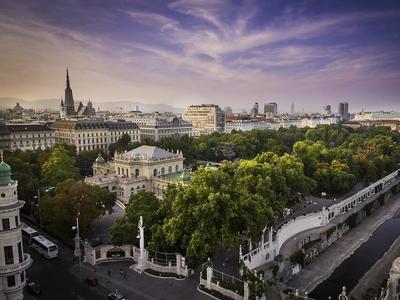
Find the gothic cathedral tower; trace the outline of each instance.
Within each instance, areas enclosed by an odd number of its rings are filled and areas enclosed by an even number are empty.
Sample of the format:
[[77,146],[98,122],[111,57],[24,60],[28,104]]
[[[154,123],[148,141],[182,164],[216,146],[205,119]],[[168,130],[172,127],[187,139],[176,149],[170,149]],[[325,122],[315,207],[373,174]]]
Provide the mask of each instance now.
[[17,191],[17,182],[11,179],[11,167],[3,161],[3,155],[1,152],[0,175],[0,262],[0,299],[9,300],[23,300],[23,289],[26,284],[26,277],[25,270],[32,264],[32,260],[29,254],[24,253],[22,242],[21,225],[19,211],[25,202],[18,200]]
[[66,116],[71,116],[76,114],[74,105],[74,101],[71,86],[70,88],[70,84],[68,70],[67,68],[66,79],[66,86],[65,93],[64,104],[66,108]]

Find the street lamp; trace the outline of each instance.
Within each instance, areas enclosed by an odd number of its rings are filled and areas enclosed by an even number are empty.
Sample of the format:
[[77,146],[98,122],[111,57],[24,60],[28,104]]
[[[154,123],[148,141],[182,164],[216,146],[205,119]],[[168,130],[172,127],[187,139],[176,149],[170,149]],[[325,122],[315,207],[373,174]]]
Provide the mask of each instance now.
[[81,255],[80,242],[79,225],[79,218],[80,212],[78,212],[76,219],[76,226],[72,226],[72,230],[76,230],[77,232],[77,234],[75,238],[75,249],[74,253],[75,257],[79,256],[79,273],[81,276]]

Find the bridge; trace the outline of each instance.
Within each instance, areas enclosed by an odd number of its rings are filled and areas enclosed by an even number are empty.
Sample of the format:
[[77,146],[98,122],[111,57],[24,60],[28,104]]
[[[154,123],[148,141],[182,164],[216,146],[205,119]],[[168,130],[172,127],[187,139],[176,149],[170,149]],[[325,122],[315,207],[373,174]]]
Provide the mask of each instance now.
[[400,168],[385,177],[345,199],[328,207],[324,207],[319,211],[307,214],[291,219],[275,230],[271,227],[263,229],[269,237],[264,241],[264,233],[262,237],[261,245],[257,248],[243,255],[240,250],[239,257],[251,271],[273,260],[280,252],[282,245],[293,237],[302,232],[318,228],[323,227],[329,224],[337,224],[341,223],[351,214],[360,210],[368,204],[374,201],[379,195],[384,193],[400,181]]

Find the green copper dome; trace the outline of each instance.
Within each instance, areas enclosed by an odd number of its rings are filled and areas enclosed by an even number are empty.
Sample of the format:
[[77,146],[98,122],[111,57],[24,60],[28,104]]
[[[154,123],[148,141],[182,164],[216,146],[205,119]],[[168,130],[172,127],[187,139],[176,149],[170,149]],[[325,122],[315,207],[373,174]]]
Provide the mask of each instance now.
[[191,173],[189,172],[183,171],[181,175],[179,176],[179,180],[182,181],[186,181],[186,182],[191,180]]
[[11,178],[11,168],[8,164],[3,161],[1,161],[0,166],[0,185],[8,185],[13,183],[14,182]]
[[96,164],[105,164],[105,161],[100,152],[98,155],[98,156],[95,161]]

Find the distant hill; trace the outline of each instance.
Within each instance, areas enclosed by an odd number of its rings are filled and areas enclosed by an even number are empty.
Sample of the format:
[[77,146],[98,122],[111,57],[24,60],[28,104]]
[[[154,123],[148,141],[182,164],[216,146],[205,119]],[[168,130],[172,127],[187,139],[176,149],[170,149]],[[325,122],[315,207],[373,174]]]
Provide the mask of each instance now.
[[[122,111],[135,110],[136,106],[139,106],[139,109],[144,112],[152,112],[156,111],[165,112],[172,112],[177,113],[182,112],[182,109],[178,108],[165,104],[147,104],[139,102],[129,101],[108,101],[104,102],[93,102],[93,107],[97,110],[99,106],[101,110],[107,110],[113,112]],[[0,97],[0,109],[13,108],[18,101],[22,107],[28,109],[40,109],[59,110],[60,100],[58,99],[40,99],[29,101],[13,97]],[[86,100],[84,100],[82,104],[86,104]],[[79,100],[75,100],[75,102],[79,102]]]

